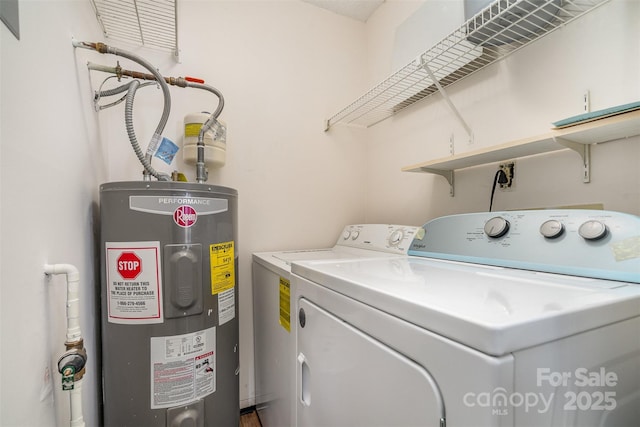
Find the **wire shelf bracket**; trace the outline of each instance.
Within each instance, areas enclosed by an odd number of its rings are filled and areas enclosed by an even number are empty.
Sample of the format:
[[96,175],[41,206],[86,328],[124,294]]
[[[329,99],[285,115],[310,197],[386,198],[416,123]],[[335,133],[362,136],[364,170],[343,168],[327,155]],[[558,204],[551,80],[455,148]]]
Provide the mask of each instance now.
[[[421,62],[422,66],[428,74],[430,78],[434,83],[443,97],[447,104],[453,112],[460,123],[464,128],[466,132],[469,137],[469,142],[472,143],[473,141],[473,133],[470,127],[464,119],[463,117],[450,99],[444,88],[429,67],[428,62]],[[422,61],[419,57],[417,61]]]

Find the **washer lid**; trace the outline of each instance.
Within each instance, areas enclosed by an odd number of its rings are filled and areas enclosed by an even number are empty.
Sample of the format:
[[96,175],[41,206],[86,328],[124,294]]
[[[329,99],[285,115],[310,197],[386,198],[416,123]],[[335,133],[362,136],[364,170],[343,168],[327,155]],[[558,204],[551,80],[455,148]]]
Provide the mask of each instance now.
[[276,268],[278,274],[286,275],[290,274],[292,262],[303,261],[323,261],[332,260],[336,261],[357,259],[387,257],[398,257],[399,255],[384,252],[354,248],[336,246],[335,248],[322,249],[300,250],[273,252],[259,252],[253,254],[253,260],[272,270]]
[[326,249],[302,250],[267,252],[261,252],[253,253],[253,261],[256,262],[274,272],[283,276],[288,276],[291,271],[291,261],[314,260],[318,260],[341,259],[330,247]]
[[640,315],[640,286],[628,283],[570,276],[423,258],[411,257],[373,260],[327,261],[309,261],[292,264],[292,272],[311,281],[415,324],[489,354],[497,356]]

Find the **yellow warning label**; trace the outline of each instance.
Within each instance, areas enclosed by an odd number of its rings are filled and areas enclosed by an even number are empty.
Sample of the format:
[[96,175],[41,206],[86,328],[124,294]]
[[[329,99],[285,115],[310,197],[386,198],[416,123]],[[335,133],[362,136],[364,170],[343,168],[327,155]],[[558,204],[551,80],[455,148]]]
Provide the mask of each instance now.
[[218,243],[210,245],[210,261],[211,283],[211,289],[212,295],[234,288],[235,284],[234,248],[234,241],[228,242]]
[[279,322],[282,327],[290,333],[290,281],[280,276],[279,285],[279,311],[280,313]]
[[199,136],[200,131],[202,127],[203,123],[188,123],[186,124],[185,125],[185,136],[190,137],[195,137]]

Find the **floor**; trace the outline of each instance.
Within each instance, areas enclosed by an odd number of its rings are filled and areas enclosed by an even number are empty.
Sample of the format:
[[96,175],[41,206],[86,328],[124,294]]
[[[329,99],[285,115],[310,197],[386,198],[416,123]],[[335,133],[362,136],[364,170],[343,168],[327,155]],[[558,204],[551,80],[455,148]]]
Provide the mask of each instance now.
[[240,420],[240,427],[261,427],[261,424],[256,411],[255,411],[250,412],[245,414],[242,414]]

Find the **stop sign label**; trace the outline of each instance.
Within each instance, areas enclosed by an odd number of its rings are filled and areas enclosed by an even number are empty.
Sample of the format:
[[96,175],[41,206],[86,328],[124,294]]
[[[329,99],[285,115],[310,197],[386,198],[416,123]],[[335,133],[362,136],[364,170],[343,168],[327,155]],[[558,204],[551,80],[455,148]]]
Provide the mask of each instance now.
[[125,279],[134,279],[140,274],[142,270],[141,259],[133,252],[123,252],[117,259],[117,270],[120,275]]

